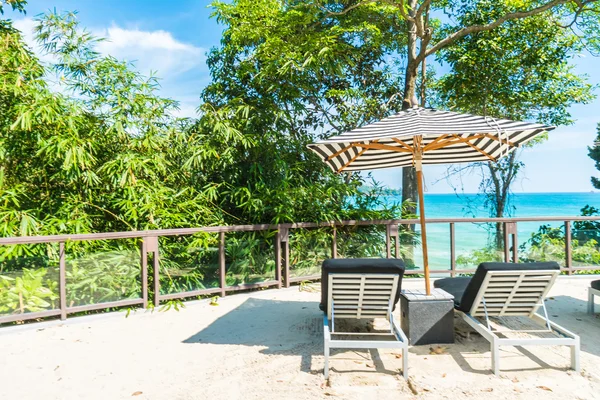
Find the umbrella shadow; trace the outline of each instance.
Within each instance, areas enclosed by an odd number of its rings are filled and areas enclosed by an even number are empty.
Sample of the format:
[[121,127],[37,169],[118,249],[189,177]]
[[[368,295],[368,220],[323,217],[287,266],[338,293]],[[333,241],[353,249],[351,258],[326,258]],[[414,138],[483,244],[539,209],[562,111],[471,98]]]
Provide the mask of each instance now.
[[[301,357],[300,370],[312,374],[319,374],[323,372],[321,368],[317,369],[313,368],[313,356],[323,357],[323,314],[319,311],[317,302],[288,301],[272,300],[256,298],[249,298],[235,309],[220,317],[211,324],[183,341],[188,344],[204,344],[237,345],[263,347],[259,352],[263,354],[274,355],[292,355]],[[397,371],[387,370],[384,366],[378,351],[336,349],[331,351],[332,355],[347,352],[358,353],[373,363],[375,372],[397,375]],[[353,372],[345,369],[340,371],[330,362],[331,370],[339,372]]]

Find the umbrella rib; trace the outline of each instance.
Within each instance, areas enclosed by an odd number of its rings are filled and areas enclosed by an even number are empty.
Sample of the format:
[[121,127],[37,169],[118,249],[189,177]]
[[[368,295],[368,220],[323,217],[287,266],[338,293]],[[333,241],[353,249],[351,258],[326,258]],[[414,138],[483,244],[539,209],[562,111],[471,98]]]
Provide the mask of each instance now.
[[492,161],[495,162],[497,161],[496,158],[495,158],[484,151],[480,149],[480,148],[469,142],[466,142],[466,144],[486,157]]
[[403,141],[394,137],[392,140],[401,145],[405,148],[411,152],[413,151],[413,148]]
[[[338,169],[337,173],[340,173],[346,168],[359,157],[369,149],[369,147],[365,147],[351,159],[344,165],[339,169]],[[375,144],[380,140],[378,139],[374,141],[370,144]],[[357,147],[361,147],[359,146],[357,145]]]
[[506,144],[510,146],[511,147],[518,147],[517,144],[507,140],[503,140],[496,136],[489,134],[485,134],[484,137],[497,141],[501,144]]
[[427,151],[437,150],[446,147],[462,143],[467,143],[471,140],[477,139],[485,137],[486,136],[478,134],[476,135],[470,136],[466,138],[461,138],[457,135],[455,134],[453,139],[449,139],[444,141],[438,142],[437,145],[433,146],[428,146]]
[[423,150],[424,151],[428,151],[430,147],[431,147],[435,144],[440,142],[442,140],[449,136],[448,134],[443,134],[435,139],[424,147]]
[[327,157],[327,161],[329,161],[338,156],[344,152],[354,147],[356,147],[357,144],[355,143],[351,143],[350,145],[342,149],[331,155]]
[[501,140],[494,136],[489,134],[477,134],[463,138],[462,138],[456,134],[452,136],[456,139],[449,139],[442,142],[438,142],[436,146],[432,146],[428,145],[425,149],[427,151],[435,150],[450,146],[456,144],[465,143],[469,144],[470,141],[475,139],[488,138],[499,142],[502,144],[506,144],[512,147],[516,147],[516,144],[509,141]]
[[377,143],[374,140],[374,142],[367,144],[356,144],[357,147],[362,147],[368,149],[382,150],[386,150],[394,152],[399,152],[412,153],[412,150],[410,150],[403,148]]
[[363,148],[363,150],[362,150],[358,153],[351,159],[345,164],[337,171],[338,175],[340,173],[346,168],[360,156],[370,148]]

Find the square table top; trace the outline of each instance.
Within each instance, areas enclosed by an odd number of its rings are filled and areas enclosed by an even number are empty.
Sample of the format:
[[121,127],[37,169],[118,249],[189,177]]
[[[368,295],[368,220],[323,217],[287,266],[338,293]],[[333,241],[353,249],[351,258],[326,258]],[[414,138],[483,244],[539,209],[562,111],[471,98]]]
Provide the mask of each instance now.
[[431,295],[427,296],[425,290],[420,290],[408,289],[402,290],[401,295],[404,298],[409,301],[454,301],[454,296],[439,288],[435,288],[431,291]]

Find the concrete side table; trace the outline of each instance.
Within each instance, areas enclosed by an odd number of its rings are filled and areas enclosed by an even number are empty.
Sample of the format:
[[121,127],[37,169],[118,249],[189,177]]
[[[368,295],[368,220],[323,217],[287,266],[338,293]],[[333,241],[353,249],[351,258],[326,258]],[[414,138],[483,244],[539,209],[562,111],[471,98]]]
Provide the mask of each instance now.
[[430,296],[427,297],[424,290],[403,290],[400,298],[401,308],[401,327],[407,336],[411,345],[441,344],[454,343],[454,297],[445,291],[436,288],[432,290]]

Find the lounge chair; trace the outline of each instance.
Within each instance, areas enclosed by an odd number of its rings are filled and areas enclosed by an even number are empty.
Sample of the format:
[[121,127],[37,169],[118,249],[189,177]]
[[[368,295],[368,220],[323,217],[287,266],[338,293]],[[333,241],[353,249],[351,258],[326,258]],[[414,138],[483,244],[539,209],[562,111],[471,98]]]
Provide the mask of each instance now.
[[588,290],[588,311],[591,315],[595,313],[595,309],[594,296],[600,296],[600,280],[596,280],[596,281],[591,282],[591,286]]
[[[324,375],[328,379],[329,369],[329,356],[331,348],[393,348],[402,349],[403,367],[403,377],[408,378],[408,339],[395,320],[392,313],[400,296],[401,282],[405,267],[402,261],[395,259],[330,259],[323,262],[322,271],[322,298],[320,307],[324,314],[324,354],[325,358]],[[336,331],[336,321],[343,319],[371,319],[385,317],[389,322],[389,333],[368,333],[342,332]]]
[[[521,264],[505,263],[483,263],[479,265],[473,277],[446,278],[435,281],[434,286],[453,294],[455,299],[455,309],[462,318],[491,344],[492,360],[492,369],[495,375],[499,373],[499,347],[503,345],[513,346],[536,345],[565,345],[571,347],[571,368],[576,371],[580,370],[579,359],[580,340],[578,336],[549,320],[544,300],[560,271],[559,265],[553,261]],[[528,317],[542,328],[534,332],[555,333],[551,337],[507,338],[504,330],[492,330],[490,323],[491,317],[510,317],[512,316]],[[540,307],[543,311],[543,316],[535,313]]]

